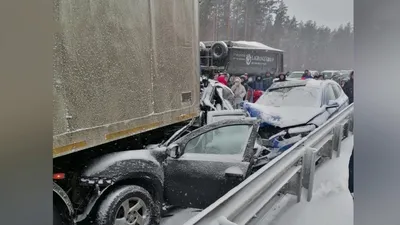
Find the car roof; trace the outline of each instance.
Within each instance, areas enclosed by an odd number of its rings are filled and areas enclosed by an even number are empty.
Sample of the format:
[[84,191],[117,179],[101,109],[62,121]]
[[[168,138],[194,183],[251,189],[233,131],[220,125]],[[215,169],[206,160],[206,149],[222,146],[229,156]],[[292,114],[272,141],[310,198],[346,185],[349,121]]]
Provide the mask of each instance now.
[[322,73],[325,72],[341,72],[338,70],[326,70],[322,71]]
[[301,86],[311,87],[322,88],[328,84],[336,84],[336,82],[331,80],[322,80],[308,79],[306,80],[290,80],[282,82],[277,82],[272,84],[270,88],[271,89],[276,89],[288,87]]

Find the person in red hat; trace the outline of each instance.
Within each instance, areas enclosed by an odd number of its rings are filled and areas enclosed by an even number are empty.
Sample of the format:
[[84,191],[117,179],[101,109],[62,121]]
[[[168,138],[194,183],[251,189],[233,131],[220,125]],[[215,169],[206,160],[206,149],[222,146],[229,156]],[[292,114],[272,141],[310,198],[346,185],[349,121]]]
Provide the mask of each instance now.
[[227,79],[226,81],[226,76],[222,74],[218,76],[217,81],[227,86],[228,86]]

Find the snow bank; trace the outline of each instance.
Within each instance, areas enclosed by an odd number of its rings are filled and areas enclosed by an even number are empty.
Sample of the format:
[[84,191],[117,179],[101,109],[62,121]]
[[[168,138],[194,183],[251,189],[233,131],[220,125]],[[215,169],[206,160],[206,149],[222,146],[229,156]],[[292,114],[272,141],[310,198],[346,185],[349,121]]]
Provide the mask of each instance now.
[[159,225],[181,225],[188,221],[188,220],[196,215],[201,210],[190,208],[186,208],[188,209],[180,209],[174,210],[174,211],[170,213],[174,215],[173,216],[167,217],[165,217],[161,219],[161,224]]
[[307,196],[305,190],[303,190],[303,197],[302,201],[289,207],[273,224],[276,225],[332,225],[353,225],[353,199],[347,187],[348,183],[348,165],[353,146],[353,136],[351,136],[343,141],[341,156],[328,161],[317,170],[314,182],[314,189],[312,201],[310,202],[305,201]]

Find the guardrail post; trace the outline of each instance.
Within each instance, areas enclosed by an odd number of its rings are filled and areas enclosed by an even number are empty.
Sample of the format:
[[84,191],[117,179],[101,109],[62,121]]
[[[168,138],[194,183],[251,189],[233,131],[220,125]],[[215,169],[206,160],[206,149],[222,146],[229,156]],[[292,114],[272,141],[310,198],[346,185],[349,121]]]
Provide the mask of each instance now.
[[298,171],[297,178],[297,191],[296,189],[297,202],[298,204],[301,200],[302,194],[302,187],[303,187],[302,183],[304,171],[304,167],[303,166],[299,172]]
[[320,151],[321,157],[332,159],[333,157],[333,149],[332,145],[333,141],[332,139],[328,141],[327,144],[323,145]]
[[337,153],[337,157],[341,156],[340,155],[341,144],[343,135],[343,124],[338,124],[334,127],[333,131],[333,135],[332,144],[333,151],[336,151]]
[[315,172],[315,157],[317,150],[318,149],[312,148],[307,148],[303,160],[304,177],[303,178],[303,185],[307,190],[307,201],[311,201],[312,195],[313,187]]

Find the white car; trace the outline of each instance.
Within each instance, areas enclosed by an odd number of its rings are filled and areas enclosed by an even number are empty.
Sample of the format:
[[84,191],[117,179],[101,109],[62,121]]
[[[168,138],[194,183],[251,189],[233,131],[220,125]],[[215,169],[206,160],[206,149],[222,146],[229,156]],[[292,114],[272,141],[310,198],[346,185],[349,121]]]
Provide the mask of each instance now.
[[[290,81],[293,80],[301,80],[301,78],[304,73],[304,71],[294,71],[290,73],[286,78],[286,80]],[[313,77],[319,74],[318,71],[313,70],[309,70],[309,73],[310,71],[312,77]],[[272,81],[275,82],[279,80],[280,79],[276,78]]]
[[[301,79],[301,78],[304,73],[304,71],[295,71],[291,72],[287,77],[287,78],[291,78],[287,80],[297,79]],[[309,70],[309,71],[313,77],[319,74],[318,71],[314,70]]]
[[325,70],[320,73],[324,76],[325,79],[332,79],[334,77],[338,77],[342,75],[342,73],[338,70]]

